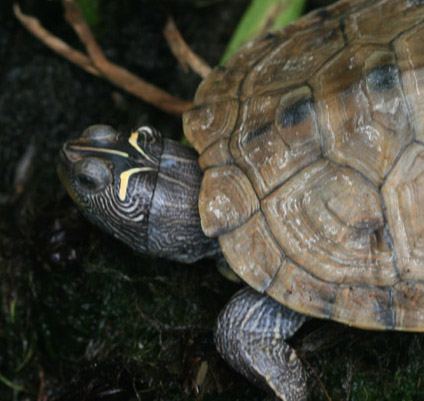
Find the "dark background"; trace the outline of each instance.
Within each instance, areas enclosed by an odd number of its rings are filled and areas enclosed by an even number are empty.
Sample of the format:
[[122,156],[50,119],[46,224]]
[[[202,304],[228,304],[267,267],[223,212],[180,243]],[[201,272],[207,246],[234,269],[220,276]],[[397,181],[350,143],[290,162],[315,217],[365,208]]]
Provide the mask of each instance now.
[[[212,338],[212,328],[218,312],[239,286],[224,280],[209,260],[188,266],[142,257],[102,233],[85,221],[66,194],[56,175],[57,154],[62,143],[91,124],[103,122],[125,131],[146,123],[156,125],[165,136],[179,140],[182,136],[181,119],[163,113],[104,81],[88,74],[53,53],[23,29],[13,15],[11,2],[2,0],[0,4],[0,394],[0,400],[144,400],[261,400],[265,395],[231,370],[215,351]],[[102,1],[94,2],[93,30],[107,56],[113,61],[179,97],[191,100],[201,79],[193,73],[185,74],[170,53],[161,32],[168,14],[172,14],[186,41],[211,65],[217,64],[234,29],[247,5],[248,0],[138,0]],[[329,322],[308,323],[292,342],[302,357],[310,375],[311,400],[423,400],[423,341],[419,335],[404,333],[374,333],[351,329]],[[47,28],[75,47],[83,50],[70,27],[64,22],[60,1],[24,0],[19,3],[24,13],[37,16]]]

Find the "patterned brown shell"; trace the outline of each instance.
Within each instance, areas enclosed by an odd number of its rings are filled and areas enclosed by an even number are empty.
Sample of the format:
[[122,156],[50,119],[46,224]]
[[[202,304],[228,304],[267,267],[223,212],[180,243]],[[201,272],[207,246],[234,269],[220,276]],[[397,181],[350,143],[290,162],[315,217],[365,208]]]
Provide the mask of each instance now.
[[345,0],[307,16],[277,33],[268,35],[245,46],[223,67],[217,67],[202,83],[195,97],[196,107],[184,116],[185,133],[200,154],[200,165],[205,172],[199,202],[203,229],[208,236],[218,236],[224,254],[232,269],[249,285],[293,309],[311,316],[331,319],[363,328],[424,331],[424,0]]

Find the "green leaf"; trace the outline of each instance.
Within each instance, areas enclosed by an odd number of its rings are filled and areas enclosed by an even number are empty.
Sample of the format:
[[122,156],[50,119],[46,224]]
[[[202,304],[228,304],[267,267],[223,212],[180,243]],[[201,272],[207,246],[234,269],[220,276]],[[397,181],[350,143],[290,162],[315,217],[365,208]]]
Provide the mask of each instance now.
[[22,386],[14,383],[1,374],[0,375],[0,383],[1,383],[10,388],[17,391],[22,392],[27,392],[27,390]]
[[92,29],[96,27],[98,24],[100,20],[100,0],[76,0],[76,1],[79,6],[80,7],[85,19],[88,24]]
[[305,0],[252,0],[247,10],[242,18],[225,51],[221,63],[222,64],[245,43],[266,32],[274,31],[279,29],[300,17],[304,8]]

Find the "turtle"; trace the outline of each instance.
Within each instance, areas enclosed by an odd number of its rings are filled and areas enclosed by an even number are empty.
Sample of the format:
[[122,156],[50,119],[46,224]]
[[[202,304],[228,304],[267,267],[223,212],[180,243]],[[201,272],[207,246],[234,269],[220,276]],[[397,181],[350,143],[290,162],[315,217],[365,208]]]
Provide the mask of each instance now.
[[424,332],[424,99],[424,57],[421,52],[424,38],[424,0],[343,0],[313,12],[275,33],[266,34],[243,46],[224,66],[217,66],[201,83],[195,95],[194,107],[183,115],[183,133],[195,149],[163,137],[153,126],[143,126],[124,134],[107,125],[95,125],[86,129],[79,138],[68,140],[61,149],[58,172],[67,190],[88,219],[138,252],[188,263],[207,257],[225,263],[247,285],[231,299],[217,319],[214,336],[218,350],[230,365],[255,383],[272,391],[283,401],[307,399],[306,373],[298,356],[286,341],[310,318],[330,319],[360,329]]

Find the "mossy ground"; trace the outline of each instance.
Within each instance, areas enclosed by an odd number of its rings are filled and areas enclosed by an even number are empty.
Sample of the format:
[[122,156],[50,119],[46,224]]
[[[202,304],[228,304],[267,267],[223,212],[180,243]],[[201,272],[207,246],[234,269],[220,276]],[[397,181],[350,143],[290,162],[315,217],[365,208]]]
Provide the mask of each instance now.
[[[239,287],[221,277],[209,260],[189,266],[141,257],[86,223],[62,188],[55,171],[56,158],[62,142],[91,124],[103,121],[123,130],[146,123],[154,124],[168,137],[179,138],[182,132],[180,119],[163,114],[104,82],[85,73],[52,53],[22,29],[12,15],[10,3],[0,2],[0,281],[0,400],[101,400],[105,401],[130,400],[261,400],[265,395],[231,370],[214,350],[212,333],[215,317],[228,299]],[[118,2],[99,1],[94,28],[108,57],[178,96],[191,99],[200,79],[193,74],[186,74],[177,66],[162,37],[161,28],[168,12],[174,16],[188,43],[212,65],[217,62],[246,4],[245,0],[219,1],[181,0],[177,2],[122,0]],[[311,400],[327,400],[324,389],[333,400],[423,400],[424,342],[421,335],[404,333],[374,333],[351,329],[333,323],[310,321],[292,341],[310,371]],[[63,21],[60,2],[21,1],[23,12],[37,15],[48,28],[75,46],[80,46],[71,30]],[[16,188],[13,183],[18,175],[20,186]],[[23,174],[16,173],[28,162]]]

